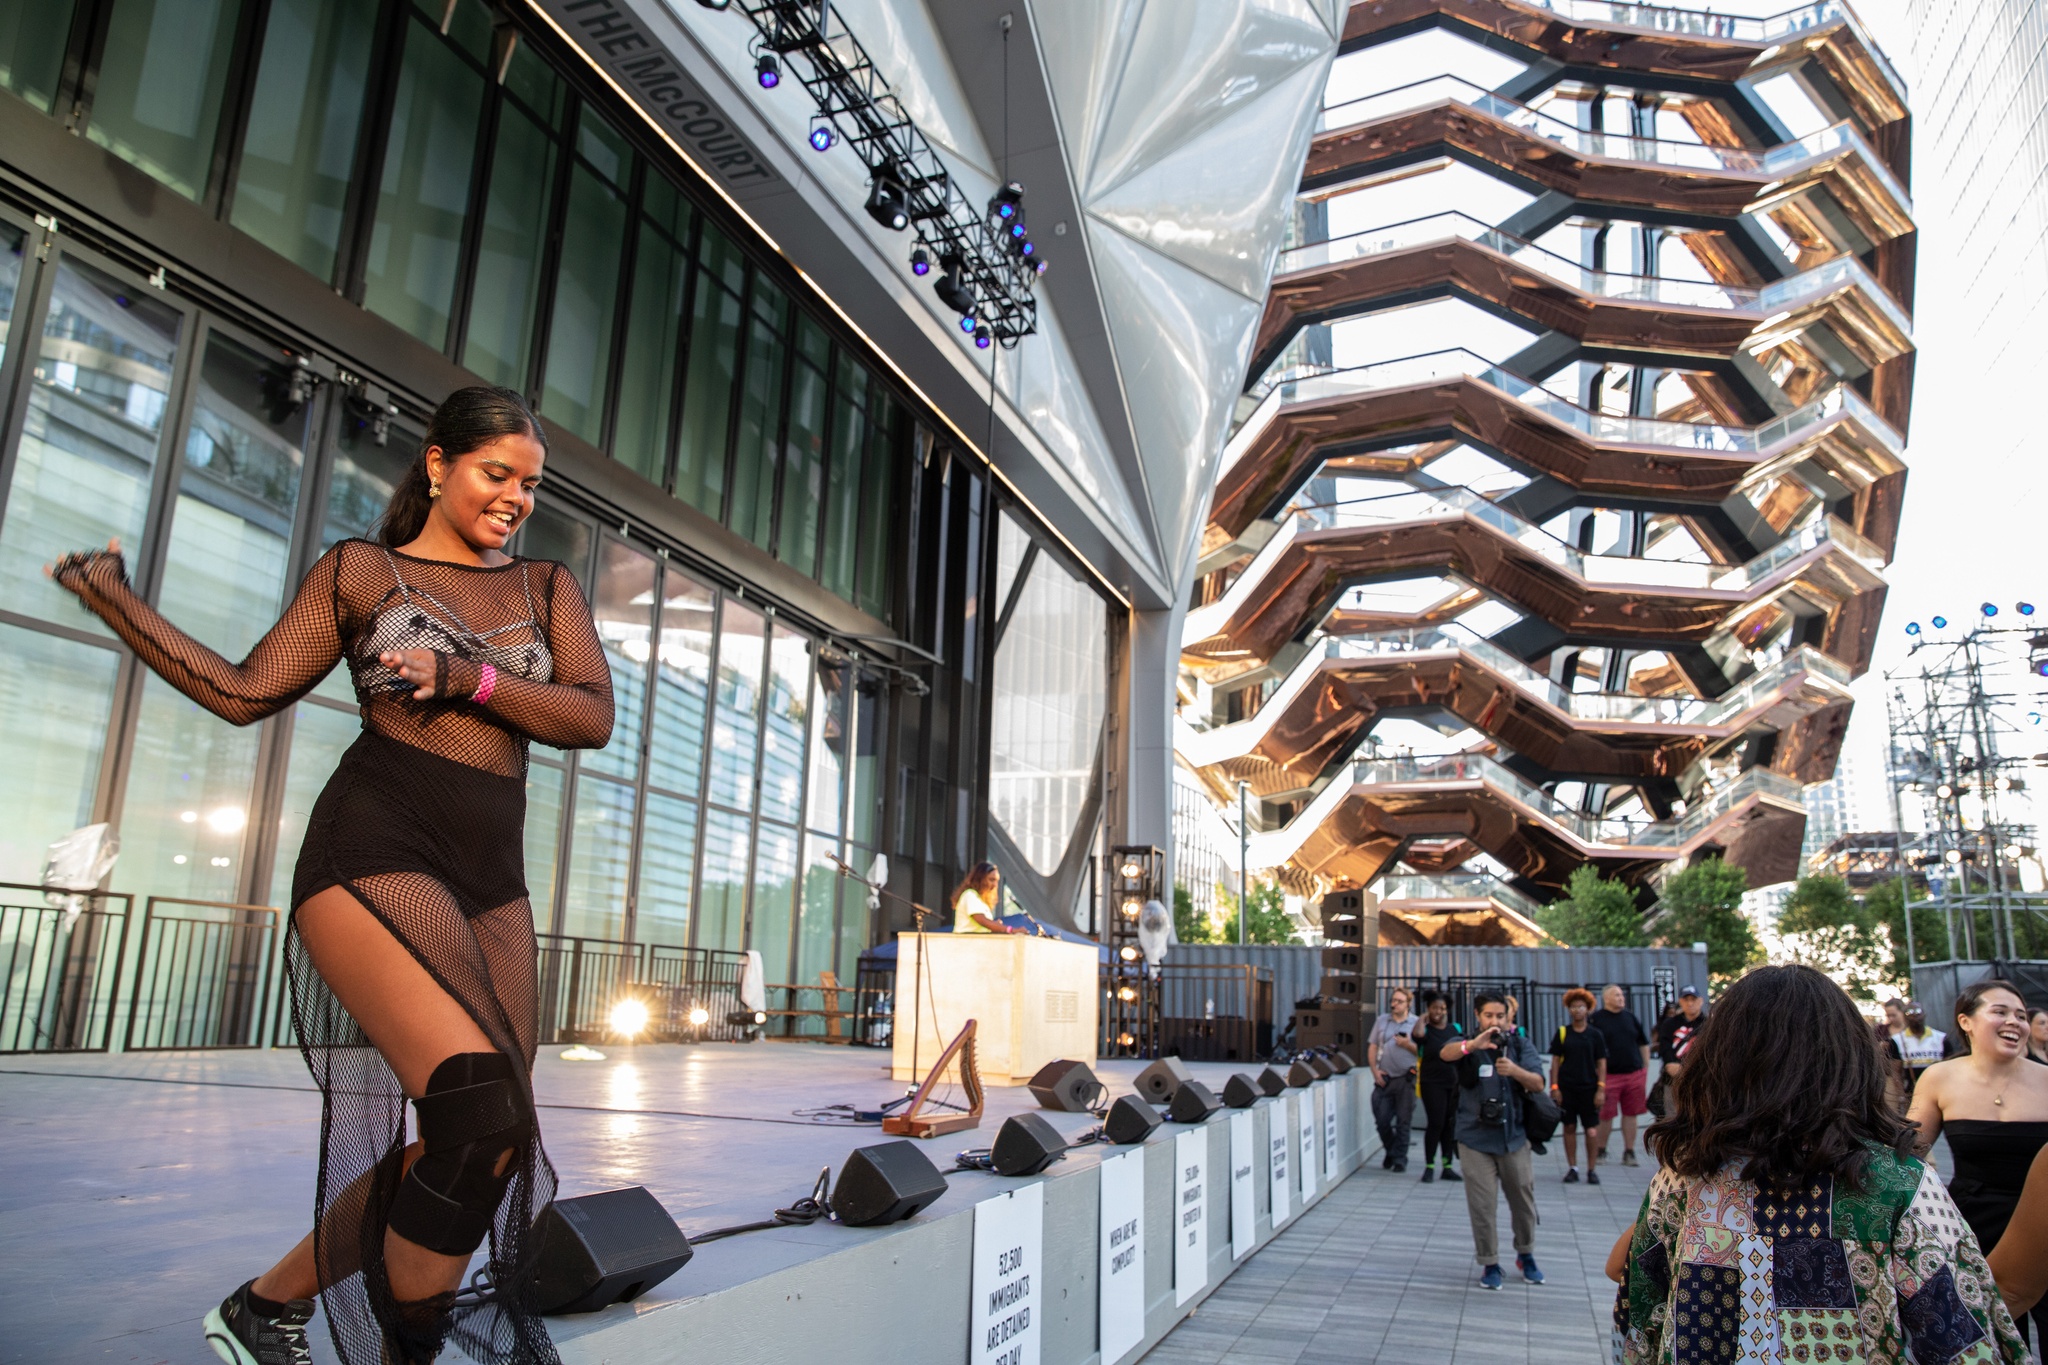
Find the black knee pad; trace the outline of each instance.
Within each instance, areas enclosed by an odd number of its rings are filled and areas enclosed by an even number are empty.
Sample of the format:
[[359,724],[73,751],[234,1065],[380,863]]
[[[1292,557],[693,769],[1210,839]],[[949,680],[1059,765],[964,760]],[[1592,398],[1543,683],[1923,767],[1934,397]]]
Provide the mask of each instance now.
[[530,1110],[515,1065],[500,1053],[460,1053],[442,1062],[429,1079],[425,1094],[414,1103],[423,1151],[400,1186],[388,1219],[391,1230],[428,1250],[452,1256],[474,1253],[488,1234],[495,1211],[519,1163],[517,1156],[506,1162],[506,1152],[522,1152],[533,1134]]

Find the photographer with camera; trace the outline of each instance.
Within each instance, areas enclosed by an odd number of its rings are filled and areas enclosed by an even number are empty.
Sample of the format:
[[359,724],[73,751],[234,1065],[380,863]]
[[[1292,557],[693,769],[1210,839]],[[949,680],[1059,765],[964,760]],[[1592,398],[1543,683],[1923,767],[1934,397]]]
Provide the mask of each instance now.
[[1543,1062],[1529,1039],[1509,1030],[1506,1001],[1498,994],[1482,993],[1475,997],[1477,1033],[1441,1048],[1440,1060],[1458,1067],[1459,1093],[1457,1133],[1476,1258],[1482,1269],[1480,1287],[1498,1291],[1504,1279],[1497,1255],[1497,1199],[1504,1189],[1509,1205],[1518,1266],[1526,1282],[1539,1285],[1545,1279],[1532,1254],[1537,1218],[1532,1155],[1523,1122],[1522,1096],[1544,1088]]

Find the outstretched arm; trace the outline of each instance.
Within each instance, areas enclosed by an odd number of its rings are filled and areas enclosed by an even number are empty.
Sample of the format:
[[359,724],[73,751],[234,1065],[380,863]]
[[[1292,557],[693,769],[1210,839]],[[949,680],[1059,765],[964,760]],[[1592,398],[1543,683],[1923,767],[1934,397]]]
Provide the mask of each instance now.
[[58,584],[77,595],[88,609],[100,616],[149,668],[198,704],[234,725],[247,725],[277,713],[309,692],[335,665],[341,652],[337,587],[340,546],[327,552],[307,575],[285,614],[237,665],[177,627],[139,596],[129,582],[117,540],[105,550],[65,556],[47,570]]

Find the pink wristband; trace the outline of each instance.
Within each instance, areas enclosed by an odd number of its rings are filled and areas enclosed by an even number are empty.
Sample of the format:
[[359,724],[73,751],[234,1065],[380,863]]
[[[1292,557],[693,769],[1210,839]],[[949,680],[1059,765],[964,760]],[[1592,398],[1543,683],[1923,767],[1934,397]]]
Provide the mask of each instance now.
[[481,664],[479,683],[471,699],[480,705],[488,702],[494,690],[498,674],[494,666],[488,663]]

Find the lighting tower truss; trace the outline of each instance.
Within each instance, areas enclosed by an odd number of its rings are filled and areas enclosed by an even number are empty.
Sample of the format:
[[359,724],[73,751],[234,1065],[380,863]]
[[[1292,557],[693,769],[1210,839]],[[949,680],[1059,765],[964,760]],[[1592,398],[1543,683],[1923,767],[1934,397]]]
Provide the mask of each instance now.
[[2036,958],[2048,943],[2048,897],[2028,888],[2023,872],[2040,867],[2027,776],[2030,769],[2048,765],[2048,753],[2029,753],[2030,720],[2037,724],[2042,700],[2021,690],[2021,679],[2037,675],[2038,662],[2048,650],[2048,633],[2034,626],[1991,626],[1992,612],[1959,637],[1937,638],[1925,634],[1917,621],[1906,628],[1915,637],[1905,662],[1885,674],[1890,741],[1889,778],[1896,821],[1919,824],[1918,836],[1902,837],[1893,873],[1903,879],[1919,873],[1930,891],[1927,907],[1943,914],[1948,960]]
[[1851,709],[1850,682],[1869,668],[1903,493],[1911,384],[1915,233],[1906,181],[1910,118],[1904,85],[1841,0],[1816,0],[1765,20],[1592,0],[1356,0],[1346,12],[1331,94],[1307,150],[1204,531],[1182,645],[1178,756],[1223,807],[1250,790],[1250,863],[1308,899],[1347,885],[1379,889],[1381,942],[1538,943],[1533,916],[1586,863],[1633,886],[1646,909],[1673,871],[1717,854],[1764,886],[1798,876],[1805,786],[1832,778]]
[[1008,349],[1038,328],[1034,282],[1045,267],[1035,248],[1026,256],[1021,209],[1006,220],[975,209],[958,188],[946,165],[918,129],[858,39],[834,13],[828,0],[736,0],[730,5],[757,29],[756,47],[784,59],[815,102],[819,114],[866,166],[872,187],[893,187],[902,193],[908,225],[940,270],[957,272],[974,294],[973,312],[963,312],[963,330],[985,325],[995,341]]

